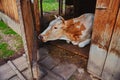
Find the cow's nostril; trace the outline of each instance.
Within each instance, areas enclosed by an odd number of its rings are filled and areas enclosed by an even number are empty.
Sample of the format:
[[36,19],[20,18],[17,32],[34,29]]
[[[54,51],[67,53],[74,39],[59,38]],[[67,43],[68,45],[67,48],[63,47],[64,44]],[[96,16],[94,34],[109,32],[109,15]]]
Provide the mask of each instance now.
[[43,36],[39,35],[38,38],[39,39],[42,41],[43,40]]

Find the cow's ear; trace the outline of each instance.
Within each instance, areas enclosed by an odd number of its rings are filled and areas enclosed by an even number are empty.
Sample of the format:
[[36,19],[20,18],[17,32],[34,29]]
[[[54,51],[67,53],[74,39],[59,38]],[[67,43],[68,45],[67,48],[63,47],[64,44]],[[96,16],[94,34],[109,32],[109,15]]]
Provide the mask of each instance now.
[[57,15],[55,15],[53,16],[57,19],[58,18]]

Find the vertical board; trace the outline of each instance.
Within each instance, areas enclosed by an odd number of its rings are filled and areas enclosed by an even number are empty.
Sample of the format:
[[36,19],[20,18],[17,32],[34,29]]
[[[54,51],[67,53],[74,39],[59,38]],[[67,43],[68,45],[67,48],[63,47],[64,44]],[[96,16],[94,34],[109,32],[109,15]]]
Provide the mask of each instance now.
[[95,16],[95,18],[93,28],[92,38],[92,42],[90,50],[89,58],[88,63],[88,71],[93,74],[99,77],[101,77],[101,76],[105,62],[107,54],[107,53],[111,39],[111,37],[113,30],[114,25],[116,18],[117,13],[119,5],[119,0],[111,0],[112,2],[110,10],[109,8],[105,9],[96,9]]
[[17,11],[17,7],[16,0],[0,0],[0,11],[2,11],[4,13],[17,22],[19,22],[18,12]]
[[107,57],[105,65],[103,72],[102,77],[104,80],[120,80],[120,8],[119,11],[116,23],[112,38],[110,46]]
[[59,15],[62,15],[63,13],[63,0],[59,0]]
[[[38,70],[39,68],[37,64],[37,47],[38,49],[37,43],[37,39],[36,41],[37,33],[36,35],[35,30],[37,30],[35,26],[37,25],[37,28],[39,24],[37,23],[37,19],[36,19],[32,17],[36,17],[40,18],[37,16],[37,10],[34,14],[32,11],[34,11],[32,7],[31,2],[30,0],[17,0],[21,2],[18,4],[20,8],[18,8],[19,15],[21,27],[22,38],[24,43],[25,53],[26,51],[27,56],[29,59],[30,67],[32,71],[31,72],[33,79],[38,79],[39,77],[39,70]],[[34,6],[33,4],[34,8],[35,10],[35,4],[37,4],[35,0]]]
[[39,1],[38,0],[34,0],[33,6],[34,8],[34,19],[35,25],[35,29],[37,33],[37,36],[40,32],[40,16],[39,3],[38,5]]
[[28,46],[26,47],[28,50],[28,51],[30,62],[32,62],[33,57],[32,53],[33,55],[33,51],[34,45],[33,47],[34,43],[34,25],[33,21],[31,8],[30,5],[30,1],[26,0],[20,0],[21,14],[23,16],[20,16],[20,20],[23,21],[20,23],[24,26],[20,26],[22,27],[20,28],[25,30],[21,32],[23,36],[24,34],[25,36],[24,35],[25,39],[25,40],[22,41],[26,41],[26,44],[24,44]]

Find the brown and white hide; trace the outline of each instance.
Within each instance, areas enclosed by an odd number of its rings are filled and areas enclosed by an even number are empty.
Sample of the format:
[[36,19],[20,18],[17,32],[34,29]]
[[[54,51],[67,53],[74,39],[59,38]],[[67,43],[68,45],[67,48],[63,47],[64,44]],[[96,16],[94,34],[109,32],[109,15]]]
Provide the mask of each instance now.
[[69,43],[70,42],[74,45],[78,45],[79,47],[83,47],[90,43],[91,37],[92,26],[94,18],[94,15],[91,13],[88,13],[84,14],[77,18],[75,18],[68,20],[64,20],[61,16],[57,17],[56,18],[55,20],[51,21],[47,29],[44,31],[39,35],[39,39],[40,39],[44,42],[56,40],[58,39],[65,40]]

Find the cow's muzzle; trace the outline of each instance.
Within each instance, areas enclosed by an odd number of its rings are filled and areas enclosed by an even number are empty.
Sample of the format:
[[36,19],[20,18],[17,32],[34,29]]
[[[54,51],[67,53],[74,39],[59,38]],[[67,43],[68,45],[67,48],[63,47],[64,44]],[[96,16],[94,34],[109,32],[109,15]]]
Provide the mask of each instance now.
[[43,41],[43,36],[41,35],[39,35],[38,38],[42,43]]

